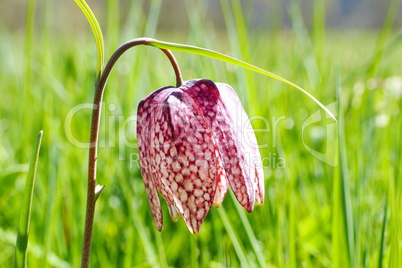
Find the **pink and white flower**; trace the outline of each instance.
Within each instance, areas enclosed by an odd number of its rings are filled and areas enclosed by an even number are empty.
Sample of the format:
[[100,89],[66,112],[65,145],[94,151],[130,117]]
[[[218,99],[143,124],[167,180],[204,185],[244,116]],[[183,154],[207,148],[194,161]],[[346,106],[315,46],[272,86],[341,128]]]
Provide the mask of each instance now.
[[264,203],[264,182],[261,158],[255,135],[248,118],[235,91],[227,84],[217,83],[204,79],[186,81],[180,88],[165,87],[153,92],[141,101],[138,108],[137,136],[142,175],[153,217],[159,232],[163,227],[162,211],[158,191],[168,203],[170,215],[173,220],[177,220],[178,214],[182,216],[191,233],[197,233],[201,226],[212,205],[221,206],[229,184],[239,202],[249,213],[253,210],[255,200],[259,205]]

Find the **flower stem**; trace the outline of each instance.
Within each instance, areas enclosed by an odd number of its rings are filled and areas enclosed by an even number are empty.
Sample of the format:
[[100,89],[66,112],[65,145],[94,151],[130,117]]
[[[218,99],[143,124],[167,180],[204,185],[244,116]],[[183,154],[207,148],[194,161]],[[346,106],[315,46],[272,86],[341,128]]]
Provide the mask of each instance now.
[[[112,69],[117,61],[128,49],[138,45],[150,45],[149,42],[152,39],[143,38],[139,38],[128,41],[118,48],[107,63],[103,71],[98,78],[95,85],[95,92],[93,104],[90,139],[89,157],[88,164],[88,182],[87,199],[83,246],[82,253],[81,267],[85,268],[89,266],[89,260],[90,256],[93,227],[95,208],[97,197],[95,192],[96,184],[96,174],[97,152],[99,133],[99,126],[104,89]],[[175,73],[176,79],[176,87],[180,87],[182,85],[183,81],[179,66],[171,51],[165,49],[161,49],[168,58],[171,63]]]

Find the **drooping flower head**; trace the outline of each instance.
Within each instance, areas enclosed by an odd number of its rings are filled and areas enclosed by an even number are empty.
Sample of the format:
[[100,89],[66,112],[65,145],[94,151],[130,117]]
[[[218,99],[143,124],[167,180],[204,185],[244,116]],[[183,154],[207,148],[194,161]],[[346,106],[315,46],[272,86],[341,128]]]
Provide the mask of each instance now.
[[249,212],[253,210],[255,200],[259,205],[264,203],[264,186],[262,165],[254,131],[235,91],[227,84],[217,83],[204,79],[186,81],[180,88],[168,87],[161,88],[144,98],[140,103],[138,108],[137,133],[138,147],[142,174],[153,217],[158,230],[162,230],[163,225],[161,205],[158,193],[167,201],[171,218],[176,221],[179,213],[183,218],[187,226],[192,233],[197,233],[201,226],[212,205],[220,206],[227,191],[229,184],[240,204]]

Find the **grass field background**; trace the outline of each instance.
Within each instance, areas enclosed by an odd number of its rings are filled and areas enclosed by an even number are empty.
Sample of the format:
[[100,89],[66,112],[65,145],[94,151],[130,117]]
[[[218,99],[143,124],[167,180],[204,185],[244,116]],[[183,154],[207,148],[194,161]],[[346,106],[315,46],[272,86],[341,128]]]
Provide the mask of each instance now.
[[[202,1],[188,1],[185,5],[189,23],[189,32],[159,32],[157,26],[161,2],[153,1],[147,15],[133,3],[127,22],[120,26],[117,1],[107,1],[108,5],[100,22],[105,33],[106,59],[122,42],[135,37],[146,36],[205,47],[231,55],[275,73],[303,87],[336,113],[339,123],[335,124],[306,96],[285,84],[242,69],[199,56],[175,52],[185,79],[205,78],[230,84],[237,91],[255,127],[265,167],[265,204],[248,214],[229,192],[221,208],[212,208],[198,235],[190,234],[182,219],[172,224],[164,205],[164,229],[160,234],[154,226],[140,172],[136,164],[135,114],[139,101],[155,89],[175,83],[174,73],[162,52],[150,47],[138,47],[125,54],[114,69],[106,88],[101,127],[97,177],[98,183],[106,186],[97,203],[91,260],[91,267],[402,267],[401,223],[402,183],[402,116],[402,35],[399,29],[392,27],[399,1],[393,1],[382,29],[358,30],[329,30],[325,28],[324,4],[315,3],[313,26],[306,29],[297,0],[290,3],[291,26],[286,28],[278,21],[266,30],[254,30],[249,27],[251,4],[247,4],[241,9],[237,1],[221,1],[226,30],[216,30],[209,21]],[[13,265],[16,235],[26,176],[36,137],[40,129],[44,130],[34,195],[28,253],[28,267],[77,267],[80,263],[85,211],[88,149],[77,146],[77,141],[85,143],[89,140],[90,112],[87,105],[92,102],[96,69],[96,55],[95,44],[87,24],[84,33],[69,35],[52,29],[52,17],[46,3],[43,14],[35,18],[35,1],[29,1],[26,32],[11,32],[2,27],[0,33],[0,268]],[[307,123],[317,110],[318,122]],[[83,16],[77,7],[75,16]]]

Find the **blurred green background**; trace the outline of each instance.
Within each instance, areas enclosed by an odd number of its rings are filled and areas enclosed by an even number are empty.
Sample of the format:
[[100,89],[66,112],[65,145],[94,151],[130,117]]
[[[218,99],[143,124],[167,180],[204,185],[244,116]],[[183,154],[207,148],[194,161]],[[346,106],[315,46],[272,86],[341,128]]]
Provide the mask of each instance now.
[[[175,52],[185,79],[205,78],[230,84],[237,92],[256,130],[265,169],[266,203],[249,215],[237,203],[232,194],[228,194],[221,208],[212,208],[198,235],[190,235],[182,219],[172,224],[164,205],[164,230],[159,234],[154,226],[136,156],[135,114],[139,101],[155,89],[176,83],[173,72],[163,53],[152,47],[137,47],[123,56],[113,71],[106,88],[101,125],[97,183],[107,186],[97,203],[91,261],[93,267],[402,267],[401,223],[402,163],[401,131],[402,65],[401,5],[399,0],[383,1],[296,1],[194,1],[124,1],[89,1],[103,29],[107,58],[126,40],[143,36],[200,46],[228,54],[273,72],[305,88],[336,113],[339,123],[335,124],[306,96],[282,83],[227,64],[198,56]],[[13,265],[15,241],[26,176],[37,133],[43,128],[44,133],[33,203],[27,267],[76,267],[80,264],[86,196],[87,149],[81,144],[89,141],[90,115],[88,104],[92,102],[96,69],[96,49],[90,28],[74,1],[1,1],[0,6],[0,250],[0,268]]]

